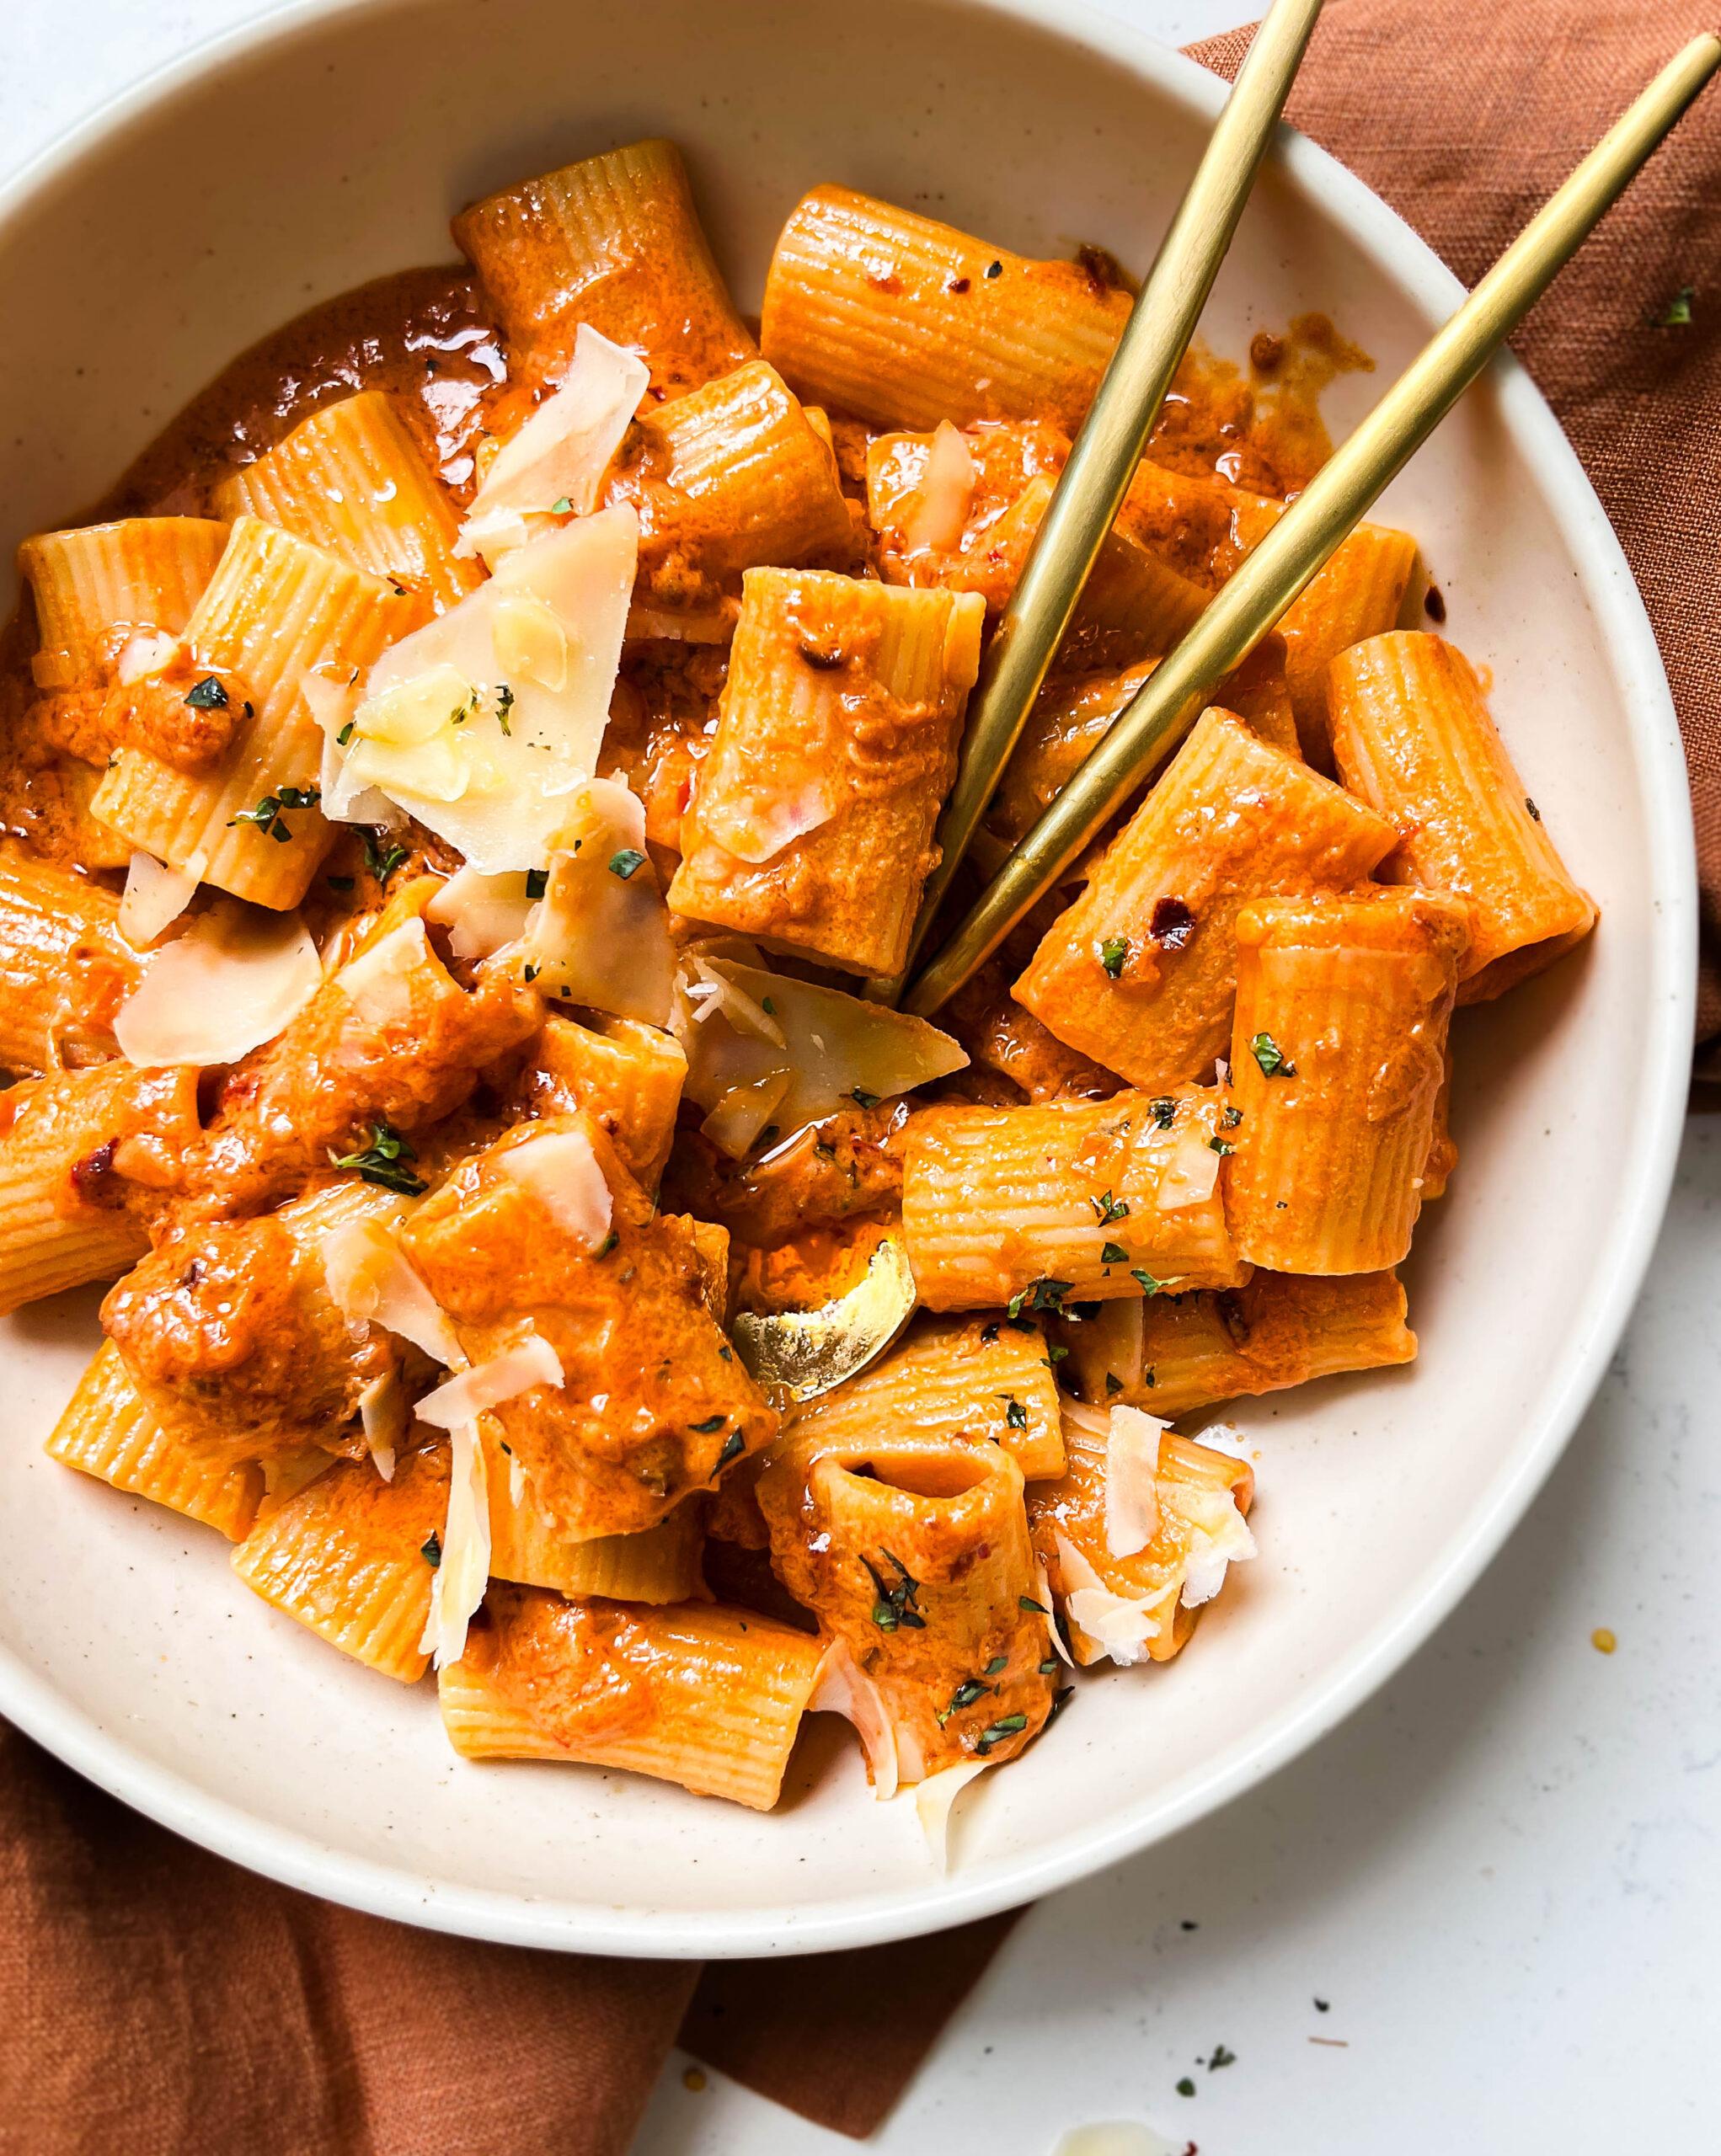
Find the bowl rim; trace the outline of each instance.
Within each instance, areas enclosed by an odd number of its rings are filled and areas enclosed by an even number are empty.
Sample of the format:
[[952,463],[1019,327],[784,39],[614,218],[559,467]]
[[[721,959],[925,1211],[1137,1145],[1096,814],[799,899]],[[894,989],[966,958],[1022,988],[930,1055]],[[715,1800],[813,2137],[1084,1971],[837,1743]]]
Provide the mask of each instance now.
[[[1637,1299],[1670,1194],[1687,1095],[1696,1003],[1697,893],[1692,814],[1676,715],[1653,629],[1618,537],[1551,408],[1510,350],[1489,371],[1503,425],[1536,470],[1566,533],[1585,599],[1606,625],[1643,787],[1658,925],[1648,952],[1651,1014],[1644,1045],[1644,1109],[1633,1142],[1633,1179],[1613,1229],[1594,1325],[1537,1406],[1510,1475],[1423,1579],[1393,1623],[1359,1644],[1261,1727],[1250,1749],[1193,1779],[1173,1801],[1146,1796],[1105,1822],[994,1864],[818,1909],[786,1906],[686,1913],[541,1901],[524,1893],[454,1886],[270,1824],[128,1748],[123,1737],[62,1699],[50,1680],[0,1645],[0,1713],[82,1775],[173,1832],[278,1882],[382,1918],[498,1943],[645,1958],[728,1958],[829,1951],[901,1940],[1021,1906],[1143,1850],[1226,1805],[1301,1754],[1363,1704],[1437,1630],[1500,1550],[1548,1476],[1593,1397]],[[292,0],[203,39],[102,102],[40,149],[0,189],[0,236],[156,110],[231,61],[299,44],[341,15],[409,10],[420,0]],[[1419,234],[1329,152],[1283,124],[1272,153],[1280,178],[1310,197],[1412,305],[1438,320],[1462,299],[1465,288]],[[1227,93],[1221,77],[1141,30],[1076,0],[937,0],[950,12],[1009,17],[1115,68],[1211,124]]]

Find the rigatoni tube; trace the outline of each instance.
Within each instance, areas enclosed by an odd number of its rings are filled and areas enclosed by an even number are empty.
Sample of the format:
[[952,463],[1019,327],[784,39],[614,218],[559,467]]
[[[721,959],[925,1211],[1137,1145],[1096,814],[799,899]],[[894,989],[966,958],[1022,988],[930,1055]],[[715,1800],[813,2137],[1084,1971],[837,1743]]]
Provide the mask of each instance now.
[[1323,1274],[1370,1273],[1397,1264],[1407,1254],[1419,1209],[1445,1065],[1447,1027],[1468,927],[1462,903],[1437,894],[1383,887],[1353,895],[1256,900],[1237,915],[1238,987],[1232,1057],[1233,1106],[1238,1113],[1228,1187],[1229,1216],[1241,1255],[1277,1271]]
[[1244,1276],[1232,1243],[1219,1186],[1222,1162],[1218,1089],[1189,1087],[1157,1097],[1130,1091],[1098,1102],[1066,1101],[1017,1107],[947,1107],[917,1113],[906,1129],[902,1205],[904,1233],[920,1298],[934,1310],[1003,1307],[1056,1314],[1075,1305],[1190,1288],[1228,1286]]
[[1094,256],[1088,264],[1030,260],[926,217],[836,185],[825,185],[806,195],[783,227],[767,277],[762,323],[762,350],[801,396],[885,427],[929,430],[946,418],[960,426],[987,419],[1047,419],[1074,435],[1130,310],[1130,296]]
[[893,974],[903,963],[922,887],[933,862],[933,830],[954,774],[964,705],[978,670],[983,603],[973,595],[911,590],[819,572],[759,568],[748,571],[717,730],[681,830],[683,857],[668,894],[672,910],[863,974]]
[[1499,735],[1473,667],[1456,648],[1428,632],[1397,632],[1371,638],[1340,654],[1331,668],[1330,694],[1334,755],[1345,785],[1398,824],[1400,840],[1379,873],[1387,880],[1455,894],[1469,907],[1472,934],[1459,990],[1462,1003],[1489,1000],[1550,963],[1590,933],[1597,915],[1595,904],[1569,874]]
[[1228,1044],[1236,965],[1233,926],[1238,905],[1256,894],[1346,888],[1366,876],[1394,842],[1391,824],[1295,759],[1259,740],[1236,715],[1215,708],[1205,713],[1143,803],[1105,852],[1082,895],[1050,929],[1013,992],[1057,1038],[1146,1089],[1163,1088],[1210,1073]]
[[19,566],[32,592],[42,648],[35,668],[39,686],[57,690],[100,677],[131,634],[146,630],[176,636],[184,629],[220,559],[228,536],[225,524],[198,517],[127,518],[31,536],[19,547]]
[[118,900],[103,885],[35,857],[19,845],[0,845],[0,1070],[20,1075],[91,1064],[115,1054],[112,1021],[120,1005],[137,984],[142,961],[118,931]]

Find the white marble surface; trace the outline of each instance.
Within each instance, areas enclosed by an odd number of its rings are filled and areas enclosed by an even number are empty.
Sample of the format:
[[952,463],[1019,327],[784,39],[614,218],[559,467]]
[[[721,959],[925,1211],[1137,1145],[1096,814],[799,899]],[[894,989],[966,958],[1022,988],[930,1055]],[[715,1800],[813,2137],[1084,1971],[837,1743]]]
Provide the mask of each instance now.
[[[1653,1280],[1600,1398],[1531,1518],[1460,1612],[1392,1685],[1321,1748],[1221,1816],[1124,1867],[1046,1903],[1028,1917],[874,2145],[881,2151],[1049,2156],[1062,2131],[1084,2120],[1137,2119],[1207,2156],[1611,2156],[1627,2149],[1693,2156],[1721,2145],[1713,2046],[1721,2025],[1721,1634],[1716,1545],[1721,1535],[1721,1120],[1692,1122]],[[248,0],[12,0],[0,13],[0,183],[68,123],[198,40],[263,11]],[[797,2156],[848,2146],[712,2076],[703,2090],[685,2089],[677,2058],[656,2092],[636,2156]],[[1107,0],[1108,6],[1174,42],[1228,26],[1246,0]],[[1596,1102],[1596,1143],[1624,1143]],[[1219,2043],[1237,2057],[1218,2073],[1200,2065]],[[1600,1626],[1618,1636],[1611,1657],[1590,1644]]]

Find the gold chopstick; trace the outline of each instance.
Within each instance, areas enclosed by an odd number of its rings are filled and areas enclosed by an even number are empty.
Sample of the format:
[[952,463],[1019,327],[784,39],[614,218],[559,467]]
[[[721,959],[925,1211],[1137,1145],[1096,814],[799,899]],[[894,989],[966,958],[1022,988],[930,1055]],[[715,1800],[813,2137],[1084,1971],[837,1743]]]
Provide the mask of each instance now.
[[926,884],[903,974],[869,991],[894,1003],[1018,739],[1103,542],[1116,515],[1229,246],[1323,0],[1276,0],[1263,21],[1120,338],[1038,531],[1028,561],[992,639],[969,710],[958,773],[938,828],[940,862]]
[[[916,979],[903,1007],[928,1016],[969,978],[1179,742],[1216,685],[1268,632],[1467,387],[1721,65],[1721,39],[1706,34],[1692,40],[1654,79],[1520,234],[1467,299],[1220,590],[1172,654],[1164,659],[1012,855],[932,963]],[[1062,564],[1075,589],[1089,561],[1074,556]]]

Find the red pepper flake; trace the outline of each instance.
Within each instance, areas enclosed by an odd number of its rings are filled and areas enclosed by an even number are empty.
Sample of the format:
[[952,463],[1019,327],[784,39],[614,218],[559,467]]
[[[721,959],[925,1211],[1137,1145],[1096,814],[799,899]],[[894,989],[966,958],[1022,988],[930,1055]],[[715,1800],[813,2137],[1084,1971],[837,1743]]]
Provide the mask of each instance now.
[[72,1165],[69,1174],[77,1193],[87,1203],[98,1205],[111,1205],[119,1203],[119,1194],[113,1190],[110,1182],[118,1140],[111,1139]]
[[901,279],[892,271],[869,272],[867,282],[874,289],[888,295],[899,294],[903,289]]
[[1443,624],[1447,617],[1447,609],[1444,596],[1438,586],[1431,583],[1425,592],[1424,600],[1424,610],[1430,619],[1437,624]]
[[1150,935],[1165,950],[1181,950],[1185,947],[1193,933],[1196,920],[1190,908],[1181,898],[1166,895],[1156,902],[1150,925]]
[[1258,372],[1267,374],[1275,371],[1283,362],[1286,349],[1284,339],[1269,331],[1262,331],[1256,334],[1250,344],[1250,358],[1252,365]]
[[947,291],[954,294],[965,294],[970,290],[970,280],[966,275],[948,279],[944,288]]

